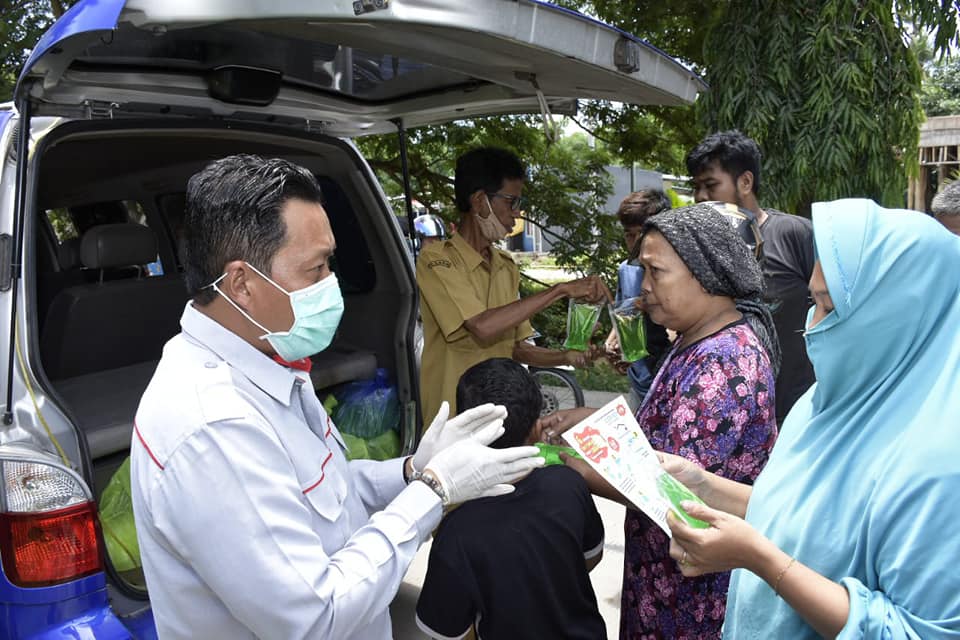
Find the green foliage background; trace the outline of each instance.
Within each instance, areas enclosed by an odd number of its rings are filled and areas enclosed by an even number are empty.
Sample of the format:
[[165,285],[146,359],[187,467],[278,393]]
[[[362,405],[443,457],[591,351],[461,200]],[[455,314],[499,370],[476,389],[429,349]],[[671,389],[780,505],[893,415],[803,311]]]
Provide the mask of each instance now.
[[[409,132],[408,149],[413,197],[421,202],[432,212],[451,222],[459,221],[459,213],[455,210],[452,179],[456,157],[474,147],[489,145],[513,150],[528,166],[529,175],[524,191],[525,204],[524,215],[541,224],[559,227],[569,242],[556,242],[553,252],[558,265],[580,273],[597,273],[612,283],[621,251],[621,233],[616,219],[604,212],[604,206],[613,189],[612,180],[605,167],[615,162],[615,157],[603,143],[591,144],[585,133],[568,136],[553,144],[548,143],[542,131],[539,116],[503,116],[455,122],[448,125],[416,128]],[[380,177],[389,196],[402,195],[402,178],[397,135],[382,135],[359,139],[358,145]],[[397,214],[403,215],[402,201],[398,198]]]
[[807,215],[812,201],[851,197],[868,197],[888,205],[903,205],[908,171],[917,155],[918,130],[923,117],[919,100],[921,70],[914,54],[903,39],[888,2],[836,0],[814,3],[793,3],[789,8],[780,3],[736,0],[709,33],[705,49],[711,89],[697,106],[709,130],[739,128],[755,139],[766,154],[761,182],[761,201]]
[[70,6],[77,0],[13,0],[2,5],[3,20],[0,24],[0,102],[11,99],[18,75],[26,59],[29,51],[47,28]]

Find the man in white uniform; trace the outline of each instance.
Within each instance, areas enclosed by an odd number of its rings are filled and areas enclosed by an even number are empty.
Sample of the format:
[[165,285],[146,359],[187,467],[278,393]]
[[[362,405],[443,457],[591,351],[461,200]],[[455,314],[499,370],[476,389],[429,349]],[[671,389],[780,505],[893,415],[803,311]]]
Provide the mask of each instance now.
[[418,547],[438,524],[444,505],[512,491],[512,483],[543,462],[531,446],[497,451],[484,446],[501,435],[504,408],[487,405],[447,421],[447,407],[441,409],[413,457],[382,462],[345,460],[343,440],[311,388],[308,357],[328,347],[342,314],[343,300],[328,263],[336,246],[316,180],[307,170],[282,160],[236,155],[213,163],[189,180],[181,254],[191,296],[181,319],[182,332],[170,341],[139,407],[132,444],[132,494],[144,569],[160,638],[388,639],[392,636],[388,608]]

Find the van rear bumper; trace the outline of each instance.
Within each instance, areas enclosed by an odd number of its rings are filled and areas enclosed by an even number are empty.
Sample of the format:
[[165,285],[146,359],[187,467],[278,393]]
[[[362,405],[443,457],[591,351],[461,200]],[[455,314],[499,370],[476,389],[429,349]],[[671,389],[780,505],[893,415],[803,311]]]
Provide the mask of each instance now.
[[[61,640],[77,638],[93,638],[97,640],[156,640],[156,633],[151,609],[146,609],[122,620],[110,609],[103,574],[96,574],[67,584],[50,587],[23,589],[13,587],[0,575],[0,615],[0,637],[21,640]],[[88,592],[83,588],[96,587]]]

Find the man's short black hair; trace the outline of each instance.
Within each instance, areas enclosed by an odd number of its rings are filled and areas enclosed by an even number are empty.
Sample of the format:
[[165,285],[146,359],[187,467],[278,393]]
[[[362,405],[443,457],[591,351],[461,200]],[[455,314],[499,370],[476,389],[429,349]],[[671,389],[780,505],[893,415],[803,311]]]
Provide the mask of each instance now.
[[686,164],[689,175],[694,177],[706,170],[710,164],[716,161],[721,169],[732,176],[735,181],[745,172],[750,171],[753,175],[753,192],[755,196],[759,195],[761,161],[762,157],[759,147],[755,141],[737,130],[729,130],[709,135],[686,156]]
[[244,260],[268,275],[274,257],[286,240],[286,227],[279,212],[289,199],[298,199],[314,203],[322,203],[322,193],[316,178],[306,169],[280,158],[267,159],[252,155],[233,155],[213,162],[189,179],[187,186],[185,216],[180,239],[180,254],[183,262],[188,292],[198,304],[208,304],[216,295],[210,284],[222,275],[225,264],[234,260]]
[[625,197],[619,206],[616,213],[622,227],[635,226],[640,226],[650,217],[671,208],[670,198],[661,189],[645,189],[631,193]]
[[459,412],[487,403],[492,403],[505,406],[508,412],[504,425],[505,433],[490,446],[496,448],[504,448],[523,445],[539,417],[543,404],[543,399],[538,381],[521,365],[510,358],[491,358],[472,366],[461,377],[458,383],[456,394],[457,408]]
[[455,202],[459,212],[464,213],[470,210],[470,196],[478,190],[494,193],[500,190],[505,179],[526,179],[526,169],[520,159],[513,153],[505,149],[493,147],[484,147],[470,150],[457,159],[455,174]]

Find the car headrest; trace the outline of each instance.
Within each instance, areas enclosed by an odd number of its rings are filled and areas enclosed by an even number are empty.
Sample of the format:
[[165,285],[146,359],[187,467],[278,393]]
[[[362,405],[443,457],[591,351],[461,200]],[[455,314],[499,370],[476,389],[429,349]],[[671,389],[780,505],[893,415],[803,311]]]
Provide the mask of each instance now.
[[78,269],[81,265],[81,239],[78,237],[66,239],[58,246],[57,255],[58,262],[62,271],[68,271]]
[[80,250],[82,263],[86,268],[103,269],[149,264],[157,259],[158,246],[155,234],[147,227],[133,223],[109,224],[94,226],[83,235]]

